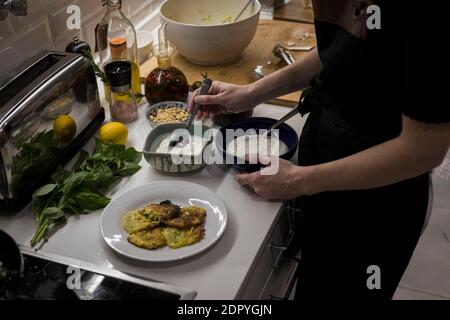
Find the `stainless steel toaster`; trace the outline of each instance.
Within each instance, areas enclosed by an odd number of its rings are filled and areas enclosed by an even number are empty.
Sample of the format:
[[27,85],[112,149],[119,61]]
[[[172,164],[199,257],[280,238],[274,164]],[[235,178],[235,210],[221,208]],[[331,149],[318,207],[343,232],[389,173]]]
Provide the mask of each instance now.
[[[0,85],[0,214],[8,214],[16,212],[29,202],[34,191],[48,180],[58,167],[63,165],[73,158],[84,145],[95,133],[103,122],[105,117],[104,109],[101,107],[95,73],[90,61],[81,55],[51,51],[43,51],[21,65],[7,81]],[[60,135],[58,127],[54,131],[55,119],[67,115],[75,121],[76,130],[69,117],[71,125],[68,134]]]

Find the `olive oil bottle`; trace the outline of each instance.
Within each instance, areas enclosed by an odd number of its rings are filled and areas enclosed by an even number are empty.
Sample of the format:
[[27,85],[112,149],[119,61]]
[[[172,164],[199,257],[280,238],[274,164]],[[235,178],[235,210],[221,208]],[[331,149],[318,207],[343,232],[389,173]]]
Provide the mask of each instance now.
[[[104,68],[110,61],[125,60],[131,63],[132,67],[132,87],[138,102],[142,95],[139,65],[137,50],[137,36],[134,26],[121,10],[122,0],[106,0],[107,10],[98,27],[96,35],[97,39],[97,44],[101,62],[101,67]],[[109,86],[105,84],[105,96],[108,101],[110,95]]]

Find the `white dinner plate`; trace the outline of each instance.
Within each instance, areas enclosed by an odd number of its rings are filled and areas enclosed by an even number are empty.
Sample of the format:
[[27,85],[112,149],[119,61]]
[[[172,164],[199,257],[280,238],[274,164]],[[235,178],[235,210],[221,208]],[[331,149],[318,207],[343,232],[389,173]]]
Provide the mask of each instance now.
[[[222,200],[212,191],[200,185],[182,181],[161,181],[144,185],[131,190],[122,194],[115,199],[105,208],[101,218],[100,228],[103,238],[110,247],[121,255],[137,260],[151,262],[164,262],[175,261],[193,256],[208,249],[212,246],[220,239],[223,234],[227,224],[227,210]],[[141,208],[151,203],[159,203],[169,199],[172,203],[182,207],[189,206],[197,206],[202,207],[207,210],[207,214],[205,228],[205,236],[203,240],[196,244],[178,249],[171,249],[167,247],[155,250],[149,250],[138,248],[127,241],[128,234],[121,226],[121,218],[127,212],[134,209]]]

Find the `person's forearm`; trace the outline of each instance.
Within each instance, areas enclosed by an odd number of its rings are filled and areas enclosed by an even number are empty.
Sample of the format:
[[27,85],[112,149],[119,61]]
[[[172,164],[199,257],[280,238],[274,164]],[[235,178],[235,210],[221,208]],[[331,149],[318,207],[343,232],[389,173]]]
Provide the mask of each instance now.
[[293,64],[286,67],[264,78],[257,81],[250,86],[252,96],[262,102],[290,93],[307,88],[310,82],[315,76],[319,74],[322,69],[322,65],[319,56],[317,48],[315,49]]
[[445,157],[450,142],[448,137],[450,133],[448,125],[442,136],[435,138],[434,132],[415,132],[407,134],[403,134],[397,138],[354,155],[340,160],[307,168],[309,172],[306,176],[306,183],[300,184],[304,189],[299,193],[314,194],[323,192],[334,191],[371,189],[390,185],[426,173],[439,166]]

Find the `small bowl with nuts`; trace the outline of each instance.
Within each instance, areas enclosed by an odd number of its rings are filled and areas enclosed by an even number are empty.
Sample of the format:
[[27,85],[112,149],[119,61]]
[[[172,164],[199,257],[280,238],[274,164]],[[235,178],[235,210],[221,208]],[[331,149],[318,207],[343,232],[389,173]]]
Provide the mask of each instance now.
[[168,101],[159,103],[149,106],[146,113],[146,117],[149,122],[151,127],[153,128],[160,124],[171,123],[185,123],[188,121],[190,114],[188,110],[188,106],[186,103],[177,101]]

